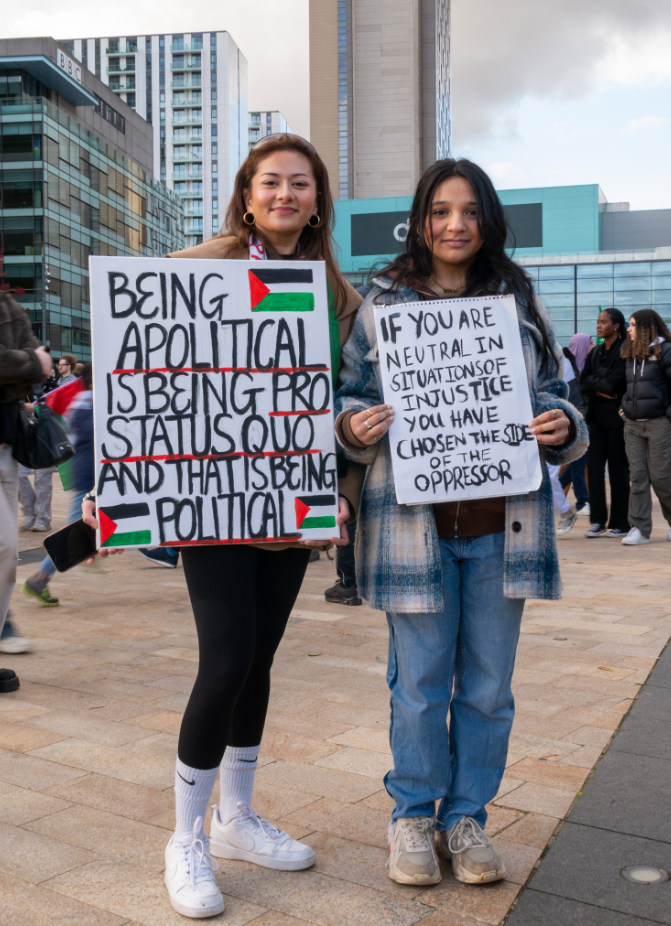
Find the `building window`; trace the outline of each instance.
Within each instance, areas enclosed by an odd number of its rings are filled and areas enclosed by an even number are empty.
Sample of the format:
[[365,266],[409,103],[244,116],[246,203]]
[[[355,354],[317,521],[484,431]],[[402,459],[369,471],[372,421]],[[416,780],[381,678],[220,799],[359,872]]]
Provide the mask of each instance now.
[[212,88],[211,91],[211,99],[213,102],[217,100],[217,92],[216,88]]
[[133,93],[126,93],[126,99],[127,105],[134,109],[136,105],[136,95],[133,91]]
[[251,113],[251,125],[254,126],[260,126],[261,117],[261,113]]
[[191,46],[193,50],[198,50],[202,49],[203,45],[203,38],[202,34],[196,35],[192,34],[191,41]]
[[216,86],[217,82],[217,74],[216,70],[212,70],[211,73],[211,84],[212,86]]
[[216,138],[218,134],[218,129],[217,125],[212,125],[211,128],[211,137]]
[[211,118],[214,123],[217,119],[217,108],[218,107],[215,106],[211,107]]
[[217,145],[216,143],[212,143],[212,154],[213,156],[217,156],[218,152],[217,149]]
[[217,40],[216,34],[211,34],[210,39],[211,49],[216,48]]
[[217,174],[218,172],[218,162],[216,161],[212,161],[212,165],[211,170],[212,170],[212,174]]
[[213,179],[212,182],[212,192],[214,193],[218,192],[218,179]]

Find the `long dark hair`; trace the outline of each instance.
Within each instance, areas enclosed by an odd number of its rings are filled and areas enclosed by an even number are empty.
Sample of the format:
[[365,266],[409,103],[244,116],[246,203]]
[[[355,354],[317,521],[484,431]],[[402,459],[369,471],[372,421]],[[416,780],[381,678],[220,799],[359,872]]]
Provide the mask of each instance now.
[[447,158],[437,161],[426,170],[420,179],[413,199],[404,251],[380,272],[395,277],[395,287],[413,277],[428,279],[433,272],[433,253],[430,216],[435,192],[440,184],[453,177],[461,177],[471,185],[477,205],[478,225],[483,244],[468,272],[464,297],[497,294],[503,284],[505,293],[517,295],[525,302],[532,320],[540,333],[545,350],[558,368],[558,361],[552,346],[545,321],[538,309],[532,283],[527,274],[510,258],[505,249],[509,229],[503,208],[490,178],[482,168],[466,158],[456,159]]
[[269,257],[278,257],[260,230],[245,223],[243,217],[247,211],[245,203],[245,191],[249,189],[261,162],[270,155],[279,151],[292,151],[302,155],[309,161],[315,179],[318,195],[318,213],[321,220],[317,227],[306,226],[300,236],[299,245],[302,256],[308,260],[323,260],[326,265],[327,276],[337,302],[341,305],[346,299],[346,289],[334,254],[333,241],[333,231],[335,224],[335,215],[327,168],[313,147],[296,135],[284,134],[265,141],[252,149],[238,171],[234,183],[233,191],[227,210],[221,234],[234,236],[242,249],[248,246],[250,233],[254,233],[266,247]]
[[671,343],[671,332],[659,314],[651,309],[642,309],[632,314],[636,327],[636,336],[635,340],[628,338],[622,346],[620,353],[623,358],[645,361],[652,353],[658,361],[661,354],[661,342],[657,339],[661,338]]

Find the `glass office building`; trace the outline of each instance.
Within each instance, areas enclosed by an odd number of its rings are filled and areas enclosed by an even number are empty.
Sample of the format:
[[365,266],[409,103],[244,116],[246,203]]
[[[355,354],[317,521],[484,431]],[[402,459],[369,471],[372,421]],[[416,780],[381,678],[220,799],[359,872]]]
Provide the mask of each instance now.
[[[671,324],[671,209],[630,210],[628,203],[609,203],[598,185],[499,190],[510,228],[510,253],[527,270],[548,310],[561,344],[566,344],[577,330],[595,335],[596,319],[601,308],[616,307],[627,317],[640,308],[653,308]],[[337,201],[335,238],[339,247],[341,269],[355,286],[366,282],[374,271],[401,250],[407,234],[411,197]]]
[[[153,178],[150,169],[152,149],[151,127],[107,91],[91,74],[80,84],[59,64],[59,46],[51,39],[0,42],[0,244],[4,275],[0,285],[13,291],[28,311],[36,336],[55,352],[72,352],[81,360],[90,359],[90,305],[87,258],[94,255],[161,256],[184,245],[182,201]],[[66,66],[73,60],[63,55]]]
[[184,200],[186,245],[193,246],[219,232],[232,190],[235,176],[248,151],[247,61],[228,32],[222,31],[70,39],[61,43],[77,61],[94,73],[112,92],[152,125],[154,140],[153,174]]

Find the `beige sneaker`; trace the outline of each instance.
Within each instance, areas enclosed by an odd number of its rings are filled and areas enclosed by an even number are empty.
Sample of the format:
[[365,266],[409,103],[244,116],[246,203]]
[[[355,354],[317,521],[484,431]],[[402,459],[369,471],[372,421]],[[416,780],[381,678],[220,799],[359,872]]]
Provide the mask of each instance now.
[[469,884],[480,884],[499,880],[505,878],[505,867],[502,860],[494,849],[485,833],[473,818],[463,817],[447,831],[439,831],[436,836],[438,855],[451,861],[453,874],[458,881]]
[[435,818],[424,816],[398,819],[389,827],[390,858],[388,864],[389,877],[398,883],[414,885],[430,885],[439,883],[442,879],[435,847]]

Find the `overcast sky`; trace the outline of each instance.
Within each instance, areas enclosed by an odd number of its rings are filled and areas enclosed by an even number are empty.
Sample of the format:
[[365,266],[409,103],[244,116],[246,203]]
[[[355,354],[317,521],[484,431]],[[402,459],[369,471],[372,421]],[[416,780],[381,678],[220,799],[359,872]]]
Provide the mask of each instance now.
[[[610,201],[630,200],[632,208],[671,208],[671,0],[562,0],[558,3],[530,0],[452,0],[453,153],[471,157],[489,170],[500,188],[599,182]],[[249,62],[249,108],[281,109],[296,132],[309,133],[308,76],[308,0],[255,0],[254,4],[228,0],[193,0],[185,7],[182,1],[115,0],[110,4],[96,4],[86,0],[24,0],[19,4],[4,4],[2,37],[36,35],[71,37],[228,29]]]

